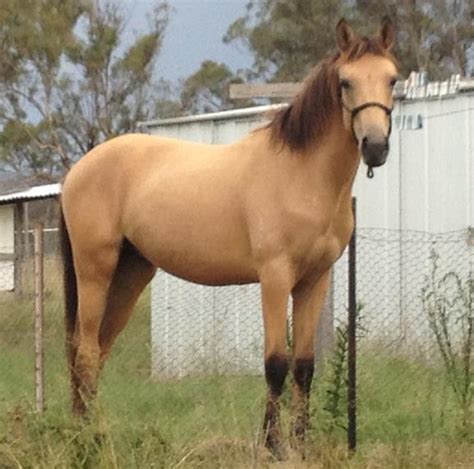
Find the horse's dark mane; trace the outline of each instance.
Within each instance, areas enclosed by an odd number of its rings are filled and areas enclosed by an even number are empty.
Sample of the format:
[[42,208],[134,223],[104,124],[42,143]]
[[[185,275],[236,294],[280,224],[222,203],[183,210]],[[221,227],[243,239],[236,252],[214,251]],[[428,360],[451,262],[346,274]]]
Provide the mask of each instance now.
[[[283,143],[293,150],[303,150],[316,140],[327,128],[329,122],[335,112],[341,113],[339,80],[337,70],[337,64],[341,57],[341,53],[337,52],[319,63],[305,80],[302,90],[287,107],[277,111],[267,126],[270,130],[272,140],[276,143]],[[373,37],[362,37],[356,39],[349,50],[344,55],[344,60],[349,61],[357,60],[367,53],[389,57],[394,60],[390,53],[383,47],[379,38]]]

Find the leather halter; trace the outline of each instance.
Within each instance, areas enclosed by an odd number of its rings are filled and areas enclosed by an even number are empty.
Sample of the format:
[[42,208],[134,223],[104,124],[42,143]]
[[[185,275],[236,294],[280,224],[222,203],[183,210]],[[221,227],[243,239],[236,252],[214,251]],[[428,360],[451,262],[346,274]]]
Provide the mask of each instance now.
[[[358,113],[370,107],[377,107],[381,109],[385,112],[388,117],[389,121],[389,125],[387,138],[389,138],[391,134],[392,128],[392,116],[391,116],[393,109],[388,107],[381,103],[377,102],[367,102],[360,105],[352,109],[350,109],[342,100],[342,104],[345,110],[349,112],[351,116],[351,130],[354,137],[357,141],[357,138],[354,128],[354,120]],[[367,177],[372,178],[374,174],[372,166],[368,166]]]

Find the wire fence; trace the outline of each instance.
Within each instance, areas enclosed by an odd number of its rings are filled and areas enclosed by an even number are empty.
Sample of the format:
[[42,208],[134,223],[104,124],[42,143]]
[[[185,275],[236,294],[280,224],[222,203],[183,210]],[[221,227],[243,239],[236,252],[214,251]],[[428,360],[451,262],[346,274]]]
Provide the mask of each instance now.
[[[357,333],[358,361],[357,370],[358,430],[360,441],[377,439],[387,441],[403,438],[444,438],[461,434],[468,435],[473,431],[474,359],[474,240],[472,229],[462,230],[444,234],[360,228],[357,233]],[[115,346],[105,371],[100,398],[110,412],[129,412],[129,402],[139,400],[152,416],[149,406],[156,406],[159,417],[198,434],[222,432],[243,434],[257,432],[260,428],[265,390],[263,375],[263,329],[258,285],[210,288],[191,284],[159,272],[141,299],[134,316]],[[2,260],[1,279],[5,284],[21,277],[21,291],[0,291],[0,402],[1,412],[9,412],[19,404],[33,407],[35,392],[34,271],[33,244],[29,248],[30,255],[20,265],[11,260]],[[325,357],[318,362],[311,403],[313,436],[331,433],[343,437],[347,430],[347,354],[348,260],[346,251],[335,266],[332,285],[321,320],[322,327],[317,336],[317,355]],[[44,267],[44,397],[47,408],[68,408],[68,376],[65,363],[60,261],[52,248],[45,248]],[[57,246],[57,233],[45,232],[45,246]],[[21,276],[12,273],[7,261],[21,271]],[[291,323],[290,304],[288,342],[291,347]],[[284,394],[284,407],[291,407]]]
[[[472,430],[474,383],[474,255],[473,231],[469,229],[440,234],[432,234],[424,232],[371,229],[360,229],[357,234],[358,368],[358,427],[361,441],[369,435],[387,441],[403,437],[436,435],[440,437],[456,431],[466,435]],[[343,257],[336,269],[334,294],[335,318],[342,324],[346,315],[346,263]]]

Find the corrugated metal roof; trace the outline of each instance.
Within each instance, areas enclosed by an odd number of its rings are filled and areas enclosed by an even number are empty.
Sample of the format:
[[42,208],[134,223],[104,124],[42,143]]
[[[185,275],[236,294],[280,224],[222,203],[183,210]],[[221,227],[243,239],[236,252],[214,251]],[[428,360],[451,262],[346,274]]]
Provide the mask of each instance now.
[[43,199],[52,197],[57,196],[61,193],[61,185],[58,183],[45,185],[36,186],[26,190],[12,193],[0,196],[0,205],[3,205],[16,202],[26,202],[26,201]]

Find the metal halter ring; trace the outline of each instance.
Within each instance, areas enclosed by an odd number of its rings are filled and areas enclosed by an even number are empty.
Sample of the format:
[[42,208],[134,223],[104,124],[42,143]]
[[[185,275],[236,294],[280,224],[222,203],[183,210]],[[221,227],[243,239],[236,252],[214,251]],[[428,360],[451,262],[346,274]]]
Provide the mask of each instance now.
[[[351,130],[354,137],[357,141],[357,138],[354,129],[354,120],[358,113],[367,108],[372,107],[377,107],[381,109],[385,112],[388,117],[389,121],[389,125],[387,138],[389,138],[391,134],[392,128],[392,116],[391,116],[393,109],[388,107],[381,103],[377,102],[367,102],[356,107],[352,109],[346,106],[344,102],[342,102],[343,107],[351,114]],[[367,177],[372,179],[374,175],[372,167],[368,166]]]

